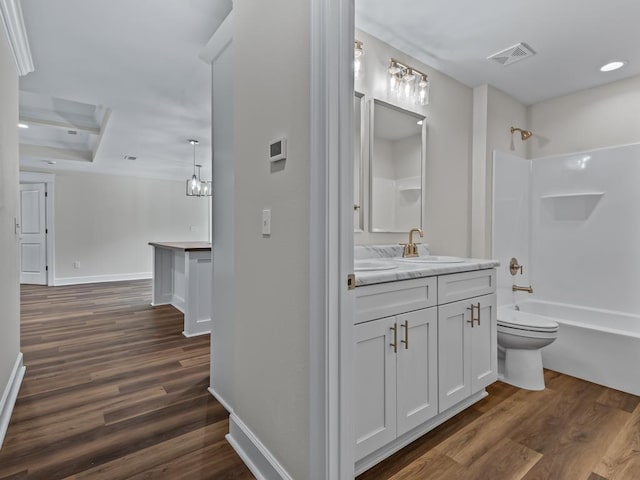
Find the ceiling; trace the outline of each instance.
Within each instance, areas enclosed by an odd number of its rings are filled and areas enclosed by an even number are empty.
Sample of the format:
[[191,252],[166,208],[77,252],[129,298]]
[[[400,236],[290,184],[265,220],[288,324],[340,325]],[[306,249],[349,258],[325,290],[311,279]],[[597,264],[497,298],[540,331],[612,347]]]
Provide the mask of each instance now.
[[[29,166],[181,179],[191,175],[192,149],[187,139],[199,139],[196,162],[204,165],[203,176],[210,179],[210,68],[197,57],[231,8],[231,0],[191,0],[169,1],[147,0],[22,0],[22,8],[36,71],[20,79],[22,121],[32,127],[21,131],[21,165]],[[488,83],[528,104],[640,74],[640,29],[636,26],[640,13],[639,0],[586,1],[582,0],[540,0],[530,3],[501,0],[430,0],[356,0],[356,26],[471,87]],[[506,67],[487,61],[486,57],[520,42],[528,44],[538,54]],[[601,74],[598,67],[614,58],[629,61],[625,69]]]
[[[471,87],[489,84],[509,94],[526,105],[640,74],[640,29],[637,24],[640,17],[640,0],[538,0],[529,2],[498,0],[430,0],[356,0],[356,27]],[[535,51],[536,55],[506,67],[489,61],[485,58],[523,41]],[[615,59],[625,60],[629,62],[625,68],[614,72],[604,73],[599,71],[600,66]]]
[[[187,139],[200,139],[196,161],[204,165],[203,175],[210,176],[210,67],[197,57],[231,8],[231,0],[190,0],[170,1],[144,0],[22,0],[22,9],[36,71],[20,79],[20,120],[31,128],[20,130],[21,164],[25,166],[149,176],[159,178],[186,179],[192,172],[193,150]],[[137,160],[127,160],[124,156],[135,156]]]

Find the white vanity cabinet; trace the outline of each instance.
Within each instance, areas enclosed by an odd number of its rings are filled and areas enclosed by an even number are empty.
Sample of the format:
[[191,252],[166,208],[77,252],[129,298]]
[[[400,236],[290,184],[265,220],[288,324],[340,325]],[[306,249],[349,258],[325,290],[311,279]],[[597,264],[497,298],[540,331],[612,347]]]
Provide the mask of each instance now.
[[497,380],[497,331],[495,281],[495,270],[491,269],[447,275],[438,277],[439,373],[439,412],[444,411]]
[[355,348],[355,386],[356,474],[362,472],[485,396],[484,388],[497,379],[497,332],[495,282],[495,268],[361,286],[356,289]]
[[391,442],[396,438],[437,415],[437,307],[432,307],[400,315],[366,322],[355,326],[356,350],[355,354],[356,402],[356,457],[361,458]]
[[[437,319],[436,294],[437,284],[435,278],[421,278],[388,285],[375,285],[359,288],[357,292],[357,308],[359,315],[355,325],[356,457],[360,459],[384,446],[437,414]],[[398,313],[407,309],[407,305],[419,309],[405,313]],[[379,315],[399,314],[380,318]],[[434,305],[429,308],[421,308],[429,305]]]

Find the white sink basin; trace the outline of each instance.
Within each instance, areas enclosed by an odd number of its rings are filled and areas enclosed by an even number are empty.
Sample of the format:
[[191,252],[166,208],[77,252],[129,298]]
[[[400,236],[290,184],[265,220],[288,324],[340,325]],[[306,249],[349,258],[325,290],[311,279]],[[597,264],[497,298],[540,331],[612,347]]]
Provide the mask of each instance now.
[[462,263],[466,261],[465,259],[460,257],[444,256],[427,256],[423,257],[415,257],[399,258],[393,259],[400,262],[413,263]]
[[398,269],[397,265],[382,261],[370,260],[356,260],[354,263],[354,269],[356,272],[361,271],[380,271]]

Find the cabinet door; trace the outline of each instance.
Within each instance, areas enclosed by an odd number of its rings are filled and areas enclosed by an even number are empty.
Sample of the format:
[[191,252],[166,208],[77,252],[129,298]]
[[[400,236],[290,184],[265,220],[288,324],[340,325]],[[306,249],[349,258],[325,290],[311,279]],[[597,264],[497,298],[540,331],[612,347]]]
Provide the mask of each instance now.
[[[496,294],[473,298],[469,302],[476,304],[480,303],[480,326],[476,321],[472,333],[471,347],[472,367],[472,393],[478,392],[490,384],[497,380],[497,323]],[[478,317],[478,312],[474,314]]]
[[397,435],[399,436],[430,419],[438,413],[438,399],[437,390],[438,386],[437,351],[438,346],[437,321],[437,308],[433,307],[397,316],[399,341],[397,357]]
[[471,327],[470,323],[471,313],[467,308],[471,306],[471,301],[465,300],[438,307],[438,346],[439,378],[438,386],[439,396],[439,411],[442,412],[459,402],[463,400],[471,394],[471,350],[470,346],[471,340]]
[[[355,326],[355,390],[356,460],[360,459],[382,447],[396,438],[396,355],[394,347],[390,345],[394,340],[394,335],[391,329],[395,324],[395,316],[364,323]],[[400,339],[398,331],[398,345]]]

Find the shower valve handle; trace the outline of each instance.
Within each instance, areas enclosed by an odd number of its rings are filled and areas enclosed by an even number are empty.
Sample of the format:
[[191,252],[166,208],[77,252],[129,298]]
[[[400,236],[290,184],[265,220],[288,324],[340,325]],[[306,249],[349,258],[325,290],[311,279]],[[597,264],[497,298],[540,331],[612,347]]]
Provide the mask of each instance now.
[[512,257],[509,264],[509,269],[512,276],[514,276],[519,272],[522,276],[523,272],[523,265],[520,265],[517,259],[518,258]]

